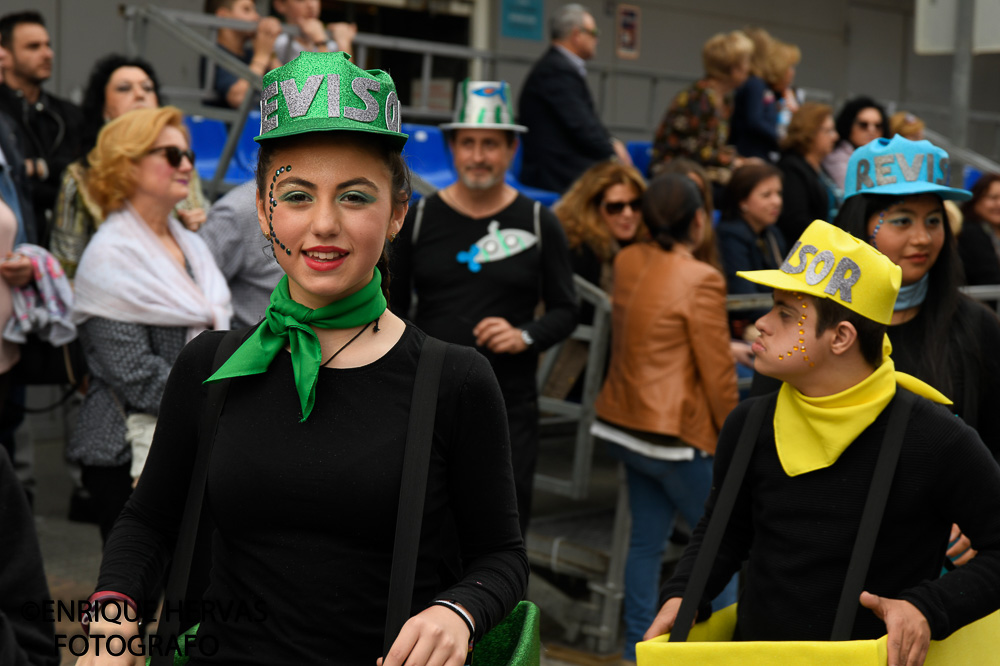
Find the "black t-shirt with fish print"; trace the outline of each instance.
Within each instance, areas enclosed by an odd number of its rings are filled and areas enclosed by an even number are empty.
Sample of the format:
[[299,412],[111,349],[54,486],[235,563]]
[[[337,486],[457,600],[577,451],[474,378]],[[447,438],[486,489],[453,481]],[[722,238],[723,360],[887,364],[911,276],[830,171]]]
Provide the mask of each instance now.
[[[513,326],[527,330],[536,343],[528,353],[496,355],[480,347],[492,365],[506,396],[534,394],[537,353],[567,337],[576,326],[578,307],[567,241],[557,218],[545,206],[539,206],[536,226],[535,201],[522,195],[498,214],[477,220],[461,215],[435,195],[426,199],[415,243],[413,239],[419,202],[412,205],[401,232],[390,250],[390,308],[398,315],[412,319],[416,325],[430,335],[449,342],[475,347],[474,326],[486,316],[505,317]],[[544,302],[544,314],[535,319],[536,306]],[[411,303],[416,307],[410,318]]]

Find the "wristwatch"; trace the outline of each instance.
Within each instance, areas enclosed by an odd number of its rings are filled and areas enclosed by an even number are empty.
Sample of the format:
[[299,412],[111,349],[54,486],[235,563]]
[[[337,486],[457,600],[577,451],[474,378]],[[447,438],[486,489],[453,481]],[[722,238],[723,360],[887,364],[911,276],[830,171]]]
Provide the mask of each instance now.
[[526,330],[522,329],[520,335],[522,340],[528,348],[534,345],[534,340],[530,333]]

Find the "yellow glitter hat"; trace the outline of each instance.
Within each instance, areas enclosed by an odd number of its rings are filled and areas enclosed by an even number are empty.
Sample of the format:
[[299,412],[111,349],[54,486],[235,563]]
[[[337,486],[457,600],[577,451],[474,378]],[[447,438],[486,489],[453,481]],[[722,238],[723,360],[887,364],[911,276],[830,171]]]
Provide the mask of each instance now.
[[736,276],[776,289],[807,294],[821,298],[828,298],[865,317],[886,325],[890,324],[894,306],[901,283],[901,269],[875,248],[827,222],[816,220],[810,224],[791,249],[779,270],[738,271]]

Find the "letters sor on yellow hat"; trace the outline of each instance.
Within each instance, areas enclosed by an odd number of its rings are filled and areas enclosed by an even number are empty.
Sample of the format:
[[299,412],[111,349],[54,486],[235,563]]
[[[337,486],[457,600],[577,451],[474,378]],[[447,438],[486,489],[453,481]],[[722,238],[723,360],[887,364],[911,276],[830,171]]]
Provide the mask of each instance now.
[[[818,220],[811,224],[793,246],[780,268],[776,270],[741,271],[736,274],[750,281],[776,289],[830,299],[870,319],[888,325],[901,282],[901,269],[870,245],[825,222]],[[799,324],[806,319],[804,311]]]

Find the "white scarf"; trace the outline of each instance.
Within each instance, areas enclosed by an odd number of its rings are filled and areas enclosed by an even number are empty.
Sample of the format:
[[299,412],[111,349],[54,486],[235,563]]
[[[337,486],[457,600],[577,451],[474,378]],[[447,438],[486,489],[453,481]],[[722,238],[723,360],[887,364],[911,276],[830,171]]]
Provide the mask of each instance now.
[[168,220],[168,228],[191,268],[194,278],[173,258],[151,229],[127,203],[124,208],[108,215],[84,251],[76,274],[73,322],[78,325],[93,317],[146,325],[188,327],[188,341],[205,329],[228,329],[232,311],[230,294],[226,281],[204,241],[171,216]]

